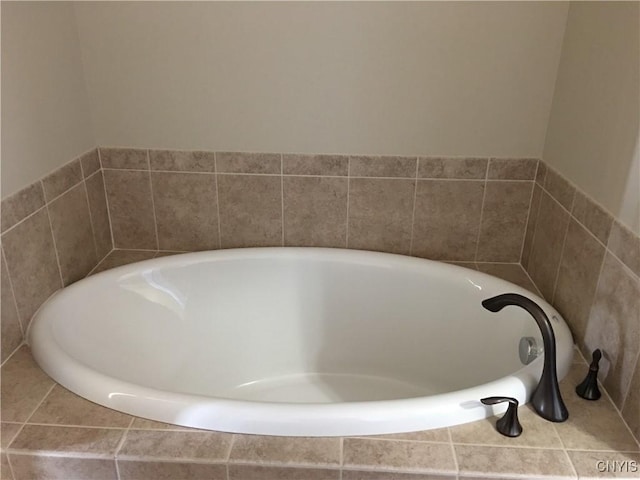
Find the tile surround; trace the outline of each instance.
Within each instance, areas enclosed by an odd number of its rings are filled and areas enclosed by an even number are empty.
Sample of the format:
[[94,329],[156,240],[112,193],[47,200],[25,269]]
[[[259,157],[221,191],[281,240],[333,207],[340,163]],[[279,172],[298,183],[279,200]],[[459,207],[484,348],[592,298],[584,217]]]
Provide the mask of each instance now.
[[[44,299],[64,284],[83,276],[110,252],[93,273],[121,264],[199,247],[189,244],[193,234],[207,243],[202,248],[232,247],[239,237],[244,246],[256,244],[344,246],[348,236],[348,247],[403,252],[418,255],[429,232],[421,209],[433,208],[433,202],[420,202],[426,185],[449,182],[454,190],[472,182],[483,186],[483,196],[468,208],[480,206],[482,221],[473,252],[460,260],[483,271],[515,281],[533,291],[537,287],[563,313],[584,353],[598,346],[606,350],[602,372],[605,386],[637,439],[640,435],[639,370],[640,313],[636,315],[640,264],[640,239],[554,170],[535,160],[436,158],[186,152],[102,148],[83,155],[43,179],[2,201],[2,245],[7,263],[1,261],[3,298],[6,284],[13,284],[17,307],[3,300],[3,362],[21,341],[21,330]],[[3,383],[20,377],[14,389],[2,391],[2,420],[25,422],[30,415],[56,425],[62,421],[49,410],[63,389],[55,387],[48,402],[34,413],[34,409],[54,384],[47,378],[21,379],[39,369],[25,359],[23,348],[15,352],[3,368]],[[15,451],[10,458],[17,479],[48,472],[54,478],[72,478],[69,472],[98,471],[108,479],[115,470],[114,459],[50,457]],[[589,450],[634,449],[633,439],[593,442],[595,432],[586,436],[568,423],[555,427],[577,472],[596,476],[584,462]],[[228,478],[289,478],[303,472],[313,478],[335,478],[340,466],[260,465],[231,465]],[[343,478],[379,478],[381,466],[418,450],[405,447],[392,454],[379,454],[367,442],[357,463],[343,466]],[[519,247],[522,251],[521,261],[531,277],[491,262],[510,261]],[[604,427],[619,422],[615,407],[606,413],[596,410],[588,414]],[[128,459],[129,479],[146,469],[162,468],[167,459],[158,459],[155,466]],[[200,464],[171,459],[167,468],[188,472]],[[461,476],[472,477],[479,467],[457,457]],[[489,232],[513,228],[509,241],[501,247]],[[65,255],[75,245],[89,246],[89,260]],[[437,478],[446,470],[412,473],[410,478]],[[164,233],[169,238],[184,225],[192,225],[175,240],[159,245]],[[185,198],[171,193],[188,191],[191,184],[208,185]],[[547,445],[521,447],[519,461],[528,461],[526,449],[555,446],[551,440]],[[215,479],[221,465],[205,464],[202,470]],[[214,220],[203,226],[196,218],[206,209]],[[453,237],[452,230],[442,236],[444,248],[457,253],[455,245],[446,246],[446,236]],[[468,445],[453,438],[456,456]],[[496,213],[501,209],[518,211],[503,226],[507,214]],[[117,247],[145,249],[137,251],[113,250],[112,231]],[[511,202],[516,190],[527,200]],[[401,478],[409,474],[394,473],[384,479]],[[509,251],[509,261],[494,257]],[[634,287],[620,289],[620,282],[630,282]],[[500,475],[520,475],[507,469]],[[156,179],[167,178],[162,188]],[[492,459],[489,446],[483,452]],[[72,217],[81,221],[71,227]],[[444,217],[435,215],[435,225]],[[199,227],[207,232],[198,237]]]
[[[2,423],[3,452],[8,455],[16,480],[34,480],[44,478],[76,478],[84,480],[111,478],[117,464],[120,479],[156,479],[203,478],[227,480],[274,479],[431,480],[485,478],[578,478],[574,472],[597,476],[595,460],[636,459],[640,454],[640,446],[630,435],[613,404],[605,397],[597,402],[588,402],[576,396],[572,389],[584,374],[586,364],[581,359],[561,383],[562,391],[571,413],[570,422],[555,424],[541,419],[527,405],[520,408],[520,418],[525,430],[519,439],[507,439],[494,430],[495,417],[474,423],[428,431],[364,437],[324,437],[312,438],[245,435],[187,429],[133,417],[98,406],[67,391],[57,384],[23,400],[28,404],[16,409],[27,412],[36,410],[15,423]],[[25,371],[25,362],[34,365],[26,346],[2,367],[3,378],[10,371],[9,383],[23,381],[36,385],[45,375],[36,367]]]
[[[605,210],[556,171],[540,162],[523,251],[522,264],[543,294],[562,314],[572,331],[575,342],[589,359],[593,350],[600,347],[603,351],[600,379],[634,434],[638,437],[640,430],[640,403],[638,399],[638,361],[640,350],[640,238],[617,221]],[[535,199],[538,195],[540,199],[539,207]]]

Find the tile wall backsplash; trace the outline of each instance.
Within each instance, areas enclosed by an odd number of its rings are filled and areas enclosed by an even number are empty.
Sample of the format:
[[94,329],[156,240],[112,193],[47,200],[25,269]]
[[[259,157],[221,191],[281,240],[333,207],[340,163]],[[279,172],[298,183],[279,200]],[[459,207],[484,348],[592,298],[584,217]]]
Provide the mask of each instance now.
[[[159,251],[190,251],[253,246],[310,246],[366,249],[455,262],[477,262],[479,269],[491,262],[516,264],[521,262],[541,293],[565,316],[579,346],[586,355],[599,346],[605,352],[601,377],[607,390],[635,434],[640,439],[640,377],[638,361],[640,339],[640,239],[557,172],[535,159],[510,159],[323,155],[147,150],[102,147],[75,159],[36,183],[2,201],[2,254],[0,261],[2,284],[2,362],[20,345],[32,314],[53,292],[85,276],[114,249],[138,250],[140,259],[151,258]],[[107,269],[111,255],[97,270]]]
[[603,351],[600,376],[608,393],[636,436],[640,439],[640,279],[640,238],[626,228],[560,174],[544,164],[540,163],[531,205],[522,258],[522,264],[546,299],[558,309],[570,326],[576,343],[587,358],[591,359],[591,352],[598,347]]
[[519,262],[537,165],[536,159],[442,158],[277,154],[225,152],[189,152],[106,148],[100,150],[113,231],[114,247],[122,249],[152,249],[185,251],[252,246],[317,246],[364,249],[405,254],[450,261],[484,261]]
[[106,201],[104,183],[97,150],[93,150],[70,162],[40,180],[3,200],[1,205],[2,251],[0,266],[2,277],[2,330],[1,361],[5,360],[21,343],[31,318],[43,302],[57,290],[86,276],[112,249],[111,232]]

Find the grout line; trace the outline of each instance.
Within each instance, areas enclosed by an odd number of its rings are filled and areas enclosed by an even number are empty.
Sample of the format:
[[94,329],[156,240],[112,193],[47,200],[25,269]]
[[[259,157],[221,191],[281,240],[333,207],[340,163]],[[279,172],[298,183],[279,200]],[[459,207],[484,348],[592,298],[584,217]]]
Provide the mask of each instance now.
[[87,204],[92,234],[94,247],[95,257],[98,261],[98,250],[96,238],[96,234],[94,224],[93,216],[91,212],[91,207],[88,196],[88,191],[86,181],[83,182],[85,196]]
[[580,478],[574,465],[571,459],[567,450],[563,448],[562,450],[564,453],[570,466],[573,473],[575,477],[574,478],[578,479]]
[[215,177],[216,199],[217,220],[218,242],[218,248],[222,248],[221,224],[219,192],[218,177],[217,156],[214,151],[214,163]]
[[284,155],[280,154],[280,172],[281,194],[281,245],[284,246],[285,244],[285,227],[284,204],[284,186],[283,163],[283,156]]
[[539,296],[544,299],[544,297],[542,293],[539,288],[530,275],[526,268],[524,268],[520,263],[520,266],[522,270],[526,274],[527,278],[531,281],[532,284],[535,288],[538,296]]
[[[19,346],[13,351],[12,351],[2,364],[0,366],[2,366],[6,365],[9,360],[24,346],[27,346],[27,343],[23,340]],[[21,423],[19,422],[13,422],[16,423]]]
[[485,175],[483,193],[482,200],[480,216],[478,227],[478,231],[476,239],[476,247],[473,261],[477,262],[478,255],[479,251],[480,240],[482,229],[482,225],[484,213],[487,187],[489,167],[489,163],[488,161]]
[[15,291],[9,270],[7,261],[6,257],[3,244],[0,248],[0,253],[2,257],[3,262],[7,271],[7,275],[9,283],[9,287],[11,291],[14,307],[15,308],[19,326],[21,332],[22,342],[26,341],[26,332],[24,326],[22,325],[22,321],[18,307],[18,304],[15,295]]
[[416,171],[414,183],[414,194],[412,212],[411,232],[410,239],[409,253],[410,257],[413,253],[414,233],[415,222],[416,202],[417,197],[418,177],[418,170],[419,160],[416,160]]
[[102,177],[103,175],[103,184],[105,199],[107,210],[108,215],[109,227],[111,239],[111,250],[115,249],[114,231],[111,216],[111,209],[107,192],[106,183],[106,178],[104,174],[104,167],[103,169],[101,154],[98,148],[98,154],[101,168],[100,171],[103,172]]
[[520,254],[519,258],[519,262],[521,264],[524,252],[524,248],[526,241],[527,232],[532,209],[533,207],[533,201],[536,184],[535,179],[537,175],[538,169],[540,165],[540,161],[539,160],[536,167],[536,171],[534,176],[534,180],[532,183],[532,188],[530,197],[529,202],[529,207],[527,211],[527,217],[525,223],[524,235],[523,236]]
[[148,169],[150,192],[153,213],[154,227],[156,242],[156,251],[159,250],[159,241],[158,228],[157,224],[158,224],[154,198],[153,185],[150,164],[150,159],[149,150],[146,150],[147,163]]
[[449,440],[450,447],[452,452],[452,456],[454,461],[456,475],[460,473],[460,469],[458,460],[451,432],[451,428],[448,427],[446,428]]
[[[29,421],[24,423],[27,425],[33,426],[52,427],[68,428],[85,429],[97,429],[114,430],[118,430],[125,431],[129,427],[122,427],[99,425],[83,425],[73,424],[53,423],[33,422]],[[123,412],[111,409],[111,410],[122,413]]]
[[[413,179],[452,182],[483,182],[486,178],[453,178],[431,177],[399,176],[352,175],[334,175],[312,174],[290,174],[270,173],[248,172],[224,172],[202,171],[172,170],[150,170],[156,173],[174,173],[201,175],[214,175],[214,174],[226,176],[274,176],[297,177],[318,177],[341,178],[351,178],[384,179],[392,180],[403,179]],[[112,171],[145,172],[150,171],[146,169],[118,168],[107,167],[102,170]],[[489,182],[515,182],[522,183],[533,182],[532,180],[514,179],[486,179]]]
[[15,224],[8,228],[3,232],[2,231],[2,236],[14,229],[29,219],[34,216],[42,210],[47,207],[47,205],[46,201],[43,205],[36,210],[25,217]]
[[348,169],[347,176],[347,194],[346,217],[346,227],[345,244],[345,248],[349,248],[349,219],[350,191],[351,175],[350,177],[351,169],[351,155],[347,159],[347,165]]
[[119,441],[113,454],[113,458],[115,466],[116,472],[117,480],[121,479],[120,471],[119,468],[118,455],[124,444],[126,440],[128,434],[136,418],[133,415],[121,438]]
[[23,429],[29,422],[29,421],[40,407],[45,401],[51,393],[53,390],[58,384],[55,381],[53,384],[37,405],[32,411],[25,421],[23,425]]
[[116,250],[112,249],[101,259],[98,262],[91,271],[87,274],[85,278],[86,278],[92,275],[104,262],[110,255],[112,253]]
[[17,425],[16,424],[20,426],[16,431],[14,434],[7,443],[7,447],[4,447],[3,450],[6,450],[17,437],[22,430],[23,426],[24,428],[25,423],[19,422],[5,422],[7,423],[11,423],[15,425]]
[[[36,210],[23,218],[10,227],[1,233],[3,235],[14,229],[36,214],[41,210],[57,200],[85,181],[84,179],[74,184],[66,190],[52,198],[51,200],[47,201],[45,197],[44,204]],[[41,187],[44,192],[44,188],[41,184]]]
[[226,451],[225,461],[228,465],[230,460],[230,456],[237,436],[236,434],[231,434],[231,438],[227,452]]
[[47,217],[49,221],[50,231],[53,242],[54,250],[59,271],[60,278],[61,282],[61,288],[65,287],[64,279],[63,278],[62,271],[59,258],[58,251],[55,239],[55,235],[53,233],[52,223],[50,217],[48,205],[44,208],[46,208]]
[[15,479],[16,477],[13,470],[13,466],[11,465],[11,461],[9,456],[7,452],[4,452],[5,457],[6,455],[8,466],[9,464],[9,469],[11,476],[12,479]]
[[570,217],[565,229],[564,234],[562,245],[560,252],[561,252],[557,269],[553,286],[551,294],[551,299],[549,303],[554,304],[555,302],[556,292],[561,269],[562,269],[562,261],[564,257],[566,242],[567,240],[569,227],[571,223],[571,219]]

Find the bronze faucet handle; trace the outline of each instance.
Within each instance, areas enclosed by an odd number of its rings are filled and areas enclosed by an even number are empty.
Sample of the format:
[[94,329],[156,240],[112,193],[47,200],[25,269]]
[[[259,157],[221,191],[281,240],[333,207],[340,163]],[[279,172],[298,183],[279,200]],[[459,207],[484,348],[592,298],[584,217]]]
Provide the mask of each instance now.
[[509,402],[508,408],[504,416],[496,422],[496,430],[503,435],[510,437],[517,437],[522,433],[523,429],[519,421],[517,411],[519,404],[517,399],[510,397],[504,397],[496,396],[494,397],[487,397],[480,400],[484,405],[494,405],[505,402]]

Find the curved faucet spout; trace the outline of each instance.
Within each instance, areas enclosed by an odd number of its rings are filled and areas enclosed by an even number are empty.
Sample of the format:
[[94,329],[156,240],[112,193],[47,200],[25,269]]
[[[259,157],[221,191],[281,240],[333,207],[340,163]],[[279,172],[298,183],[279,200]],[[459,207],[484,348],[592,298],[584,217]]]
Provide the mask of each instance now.
[[513,305],[521,307],[531,314],[538,326],[542,334],[544,351],[544,362],[542,374],[538,384],[531,398],[531,403],[538,414],[549,421],[560,422],[567,420],[569,414],[561,396],[557,378],[556,363],[556,345],[554,332],[550,321],[540,306],[527,297],[513,293],[506,293],[482,301],[483,307],[493,312],[497,312],[506,306]]

